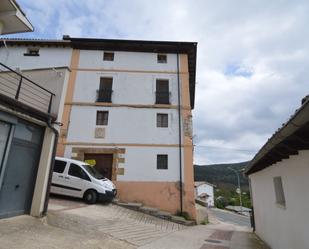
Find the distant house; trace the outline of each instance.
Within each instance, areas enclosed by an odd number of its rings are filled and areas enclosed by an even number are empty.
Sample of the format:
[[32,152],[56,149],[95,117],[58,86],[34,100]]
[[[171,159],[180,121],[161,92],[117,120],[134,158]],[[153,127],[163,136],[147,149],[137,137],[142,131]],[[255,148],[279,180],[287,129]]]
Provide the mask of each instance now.
[[198,181],[200,182],[195,182],[194,187],[195,185],[195,198],[198,199],[205,201],[208,207],[210,207],[214,206],[214,189],[215,185],[212,184],[204,181]]
[[309,218],[308,214],[309,208],[309,125],[309,100],[308,96],[303,99],[301,106],[289,120],[279,129],[273,135],[259,151],[246,169],[246,173],[250,179],[254,211],[255,225],[256,233],[273,249],[300,249],[309,248],[308,231]]

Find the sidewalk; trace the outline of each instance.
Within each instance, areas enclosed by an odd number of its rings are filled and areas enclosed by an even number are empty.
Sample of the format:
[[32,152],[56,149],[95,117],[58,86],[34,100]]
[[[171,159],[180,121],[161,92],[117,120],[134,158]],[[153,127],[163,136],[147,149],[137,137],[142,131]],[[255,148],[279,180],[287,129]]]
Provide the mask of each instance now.
[[221,224],[217,225],[200,225],[175,232],[167,236],[148,244],[138,248],[141,249],[170,249],[174,248],[181,249],[248,249],[270,249],[265,246],[263,242],[256,237],[255,234],[248,232],[235,230],[235,228]]
[[[215,214],[208,209],[206,209],[208,214],[209,225],[199,225],[175,232],[144,246],[138,248],[141,249],[171,249],[175,248],[180,249],[253,249],[269,249],[252,231],[250,227],[239,226],[222,222],[216,218]],[[199,210],[201,213],[201,207],[197,207]]]

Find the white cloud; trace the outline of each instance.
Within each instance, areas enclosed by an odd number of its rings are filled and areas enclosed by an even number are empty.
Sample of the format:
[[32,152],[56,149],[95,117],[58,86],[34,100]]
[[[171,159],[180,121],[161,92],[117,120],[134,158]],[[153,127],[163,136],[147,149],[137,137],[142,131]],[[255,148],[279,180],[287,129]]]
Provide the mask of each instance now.
[[[21,5],[24,6],[29,18],[37,28],[36,33],[27,36],[61,37],[63,33],[75,36],[113,38],[198,41],[196,105],[194,112],[195,140],[197,144],[215,145],[226,149],[196,148],[195,162],[210,163],[249,160],[254,154],[251,150],[257,150],[266,140],[294,111],[300,104],[301,98],[308,93],[309,63],[309,30],[307,26],[309,22],[309,2],[304,0],[295,1],[279,0],[270,1],[262,0],[217,1],[205,0],[171,0],[151,2],[140,0],[115,0],[111,1],[103,0],[74,1],[56,0],[52,1],[42,0],[31,2],[20,0]],[[233,74],[226,75],[226,69],[232,65],[240,67]],[[240,148],[249,150],[250,152],[230,150]],[[250,72],[250,77],[243,77],[245,72]]]

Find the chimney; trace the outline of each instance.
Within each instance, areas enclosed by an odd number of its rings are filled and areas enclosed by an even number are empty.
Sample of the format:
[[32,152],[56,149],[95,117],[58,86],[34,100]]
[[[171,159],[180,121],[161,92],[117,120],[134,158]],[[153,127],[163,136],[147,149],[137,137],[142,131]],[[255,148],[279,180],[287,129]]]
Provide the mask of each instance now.
[[309,100],[309,95],[308,95],[304,97],[301,102],[302,105]]
[[63,40],[70,40],[70,36],[68,35],[63,35]]

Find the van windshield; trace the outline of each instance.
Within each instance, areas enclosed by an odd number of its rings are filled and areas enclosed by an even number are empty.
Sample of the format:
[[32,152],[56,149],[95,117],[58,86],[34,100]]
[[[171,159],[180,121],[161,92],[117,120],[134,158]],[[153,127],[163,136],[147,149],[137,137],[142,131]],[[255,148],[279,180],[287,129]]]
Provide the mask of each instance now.
[[89,165],[82,165],[85,170],[92,176],[97,179],[102,179],[105,177],[100,173],[94,168]]

